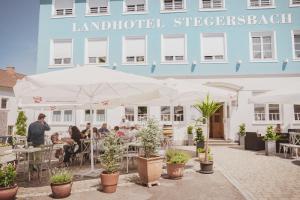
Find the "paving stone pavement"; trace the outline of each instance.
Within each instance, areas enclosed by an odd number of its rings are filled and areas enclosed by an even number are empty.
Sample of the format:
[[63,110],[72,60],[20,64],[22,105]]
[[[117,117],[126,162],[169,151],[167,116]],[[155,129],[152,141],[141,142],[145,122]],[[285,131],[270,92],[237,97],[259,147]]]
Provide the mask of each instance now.
[[293,200],[300,200],[300,160],[296,160],[286,159],[279,156],[265,156],[264,151],[262,152],[247,151],[238,147],[213,147],[212,150],[216,168],[222,172],[239,190],[247,199],[254,200],[254,199],[261,200],[282,200],[286,199]]

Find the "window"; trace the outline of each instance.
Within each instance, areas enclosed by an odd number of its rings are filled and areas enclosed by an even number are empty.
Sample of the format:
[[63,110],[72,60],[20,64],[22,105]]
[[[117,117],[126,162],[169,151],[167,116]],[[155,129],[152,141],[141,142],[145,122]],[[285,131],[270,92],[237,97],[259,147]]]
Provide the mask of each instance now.
[[175,106],[174,109],[174,121],[184,121],[184,111],[183,106]]
[[101,38],[103,39],[87,39],[87,54],[86,63],[91,64],[106,64],[108,63],[107,59],[108,47],[108,43],[106,38]]
[[53,16],[73,16],[74,12],[74,0],[53,0]]
[[57,123],[61,123],[72,122],[73,118],[73,111],[71,110],[56,110],[52,112],[52,122]]
[[126,120],[131,121],[135,121],[134,112],[134,107],[125,107],[125,116]]
[[161,10],[166,11],[177,11],[184,10],[186,8],[185,1],[186,0],[162,0],[161,6]]
[[255,60],[259,61],[268,60],[272,60],[276,59],[275,42],[275,37],[273,32],[252,32],[251,35],[251,41],[252,47],[251,60],[255,61]]
[[161,121],[171,121],[171,107],[169,106],[161,106]]
[[104,122],[105,120],[105,110],[101,109],[102,110],[97,110],[96,113],[96,122]]
[[146,6],[146,0],[124,0],[124,12],[127,13],[142,13],[146,11],[147,10],[146,8],[147,4]]
[[63,39],[59,40],[53,40],[52,49],[52,55],[51,64],[54,65],[70,65],[72,62],[72,40],[70,39]]
[[300,0],[290,0],[290,6],[293,7],[300,6]]
[[163,36],[162,37],[162,62],[169,63],[177,63],[184,62],[186,59],[186,36],[184,35],[165,35]]
[[219,9],[223,9],[224,7],[224,1],[226,0],[200,0],[200,9],[206,10],[210,10],[210,9],[214,10]]
[[94,15],[108,14],[109,12],[109,0],[87,0],[87,14]]
[[248,0],[248,8],[267,8],[270,7],[268,8],[272,7],[271,8],[275,6],[274,1],[275,0]]
[[140,36],[142,37],[124,37],[123,42],[123,63],[130,64],[145,64],[146,62],[146,37],[144,36]]
[[225,33],[204,33],[200,35],[201,39],[201,51],[202,55],[201,57],[203,62],[223,62],[227,60],[227,56],[226,41]]
[[[92,110],[92,115],[90,114],[90,110],[85,110],[85,114],[84,118],[85,122],[104,122],[106,118],[105,111],[104,109],[99,109],[101,110]],[[93,114],[96,113],[96,115]]]
[[300,121],[300,105],[294,105],[294,120],[296,121]]
[[8,98],[2,98],[1,101],[1,109],[7,109],[7,106]]
[[255,121],[265,121],[269,120],[270,121],[280,121],[280,105],[278,104],[256,104],[254,105]]
[[138,121],[147,121],[148,117],[148,108],[145,106],[139,106],[138,109]]
[[[90,110],[85,110],[85,119],[84,117],[86,123],[87,122],[91,122],[93,118],[93,116],[91,114]],[[94,111],[92,111],[92,114],[94,114]]]
[[293,31],[292,34],[293,52],[294,58],[296,60],[300,60],[300,30],[296,30],[298,31]]

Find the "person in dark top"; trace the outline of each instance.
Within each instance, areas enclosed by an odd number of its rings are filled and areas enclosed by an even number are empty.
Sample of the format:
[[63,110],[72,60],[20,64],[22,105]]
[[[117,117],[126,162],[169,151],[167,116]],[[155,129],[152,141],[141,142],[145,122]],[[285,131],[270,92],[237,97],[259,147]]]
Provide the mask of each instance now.
[[86,127],[85,129],[81,131],[81,137],[82,139],[86,139],[88,136],[89,134],[90,136],[90,131],[91,125],[92,124],[88,123],[87,122]]
[[107,128],[107,123],[103,123],[101,127],[98,131],[101,136],[105,136],[110,132]]
[[50,129],[49,125],[45,122],[45,117],[47,116],[42,113],[40,113],[36,122],[31,123],[28,129],[27,143],[28,142],[33,143],[31,144],[35,147],[41,146],[39,145],[44,145],[45,137],[44,139],[45,133],[45,131],[49,131]]
[[62,161],[66,164],[70,162],[70,159],[73,153],[74,154],[79,153],[81,150],[81,143],[80,138],[81,140],[81,135],[80,131],[76,126],[72,126],[70,131],[70,135],[71,137],[67,140],[64,141],[69,145],[65,145],[64,148],[65,153],[64,157],[64,161]]

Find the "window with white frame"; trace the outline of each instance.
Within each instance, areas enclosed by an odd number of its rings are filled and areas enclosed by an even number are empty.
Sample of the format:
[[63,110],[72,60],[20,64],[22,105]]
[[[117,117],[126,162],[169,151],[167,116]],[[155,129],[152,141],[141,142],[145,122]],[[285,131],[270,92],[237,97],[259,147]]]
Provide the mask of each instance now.
[[171,107],[169,106],[161,106],[160,111],[161,109],[161,121],[171,121]]
[[74,13],[74,0],[53,0],[53,16],[72,16]]
[[108,50],[107,52],[108,46],[107,38],[94,38],[92,39],[88,39],[86,40],[87,44],[87,63],[90,64],[107,64],[107,58]]
[[162,38],[162,62],[171,63],[178,63],[183,62],[185,61],[187,56],[186,53],[186,36],[183,34],[174,35],[163,35]]
[[251,38],[252,52],[251,59],[255,61],[256,60],[260,61],[263,60],[272,60],[276,59],[275,40],[274,32],[252,32],[251,34]]
[[300,105],[294,105],[294,120],[296,121],[300,121]]
[[185,1],[187,0],[161,0],[161,10],[166,11],[177,11],[184,10],[186,7],[186,3]]
[[227,60],[227,54],[226,40],[225,33],[202,33],[201,36],[201,49],[202,55],[201,57],[203,62],[222,62]]
[[108,14],[109,12],[109,0],[87,0],[87,14],[94,15]]
[[255,118],[254,116],[255,121],[280,121],[280,105],[278,104],[254,104],[254,110]]
[[184,121],[184,110],[183,106],[175,106],[174,109],[174,121]]
[[1,109],[7,109],[8,98],[2,98],[1,101]]
[[54,65],[70,65],[72,62],[72,39],[56,39],[58,40],[53,40],[52,45],[52,49],[51,64]]
[[300,60],[300,30],[295,30],[297,31],[293,31],[293,36],[292,34],[293,45],[294,59],[296,60]]
[[138,121],[147,121],[148,119],[148,110],[147,106],[138,106]]
[[125,107],[125,116],[126,120],[131,121],[135,121],[134,112],[134,107]]
[[248,0],[248,7],[251,8],[263,8],[274,7],[275,3],[274,5],[274,0]]
[[300,0],[290,0],[290,6],[300,6]]
[[215,10],[216,9],[223,9],[224,7],[224,1],[226,0],[200,0],[200,9],[211,9]]
[[99,109],[101,110],[96,110],[96,117],[95,121],[98,122],[104,122],[106,119],[105,114],[105,110],[103,109]]
[[146,37],[144,36],[129,36],[123,38],[123,63],[128,64],[142,64],[146,63]]
[[73,118],[73,111],[71,110],[56,110],[52,111],[52,123],[65,123],[72,122]]
[[134,13],[145,12],[147,9],[147,0],[124,0],[124,12],[127,13]]
[[92,109],[92,113],[91,115],[91,110],[85,110],[85,114],[84,118],[85,122],[92,122],[93,120],[94,109],[93,111]]

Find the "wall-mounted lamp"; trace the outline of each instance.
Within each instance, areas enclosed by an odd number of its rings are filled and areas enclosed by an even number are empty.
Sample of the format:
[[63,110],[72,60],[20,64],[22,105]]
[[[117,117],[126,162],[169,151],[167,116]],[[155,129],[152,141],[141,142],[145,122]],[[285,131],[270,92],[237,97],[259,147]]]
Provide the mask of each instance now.
[[192,65],[196,65],[198,63],[194,60],[192,63]]
[[287,64],[289,61],[287,58],[282,62],[285,64]]
[[115,61],[113,64],[113,69],[115,70],[117,66],[117,63]]
[[156,66],[157,65],[155,60],[154,62],[153,60],[152,66]]
[[238,59],[237,64],[241,65],[239,64],[242,64],[242,60],[239,60]]

